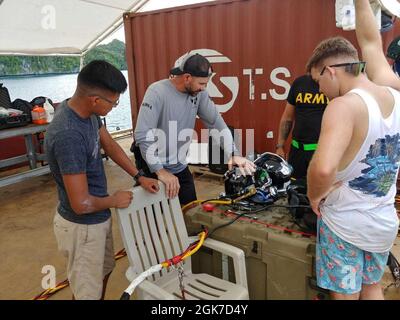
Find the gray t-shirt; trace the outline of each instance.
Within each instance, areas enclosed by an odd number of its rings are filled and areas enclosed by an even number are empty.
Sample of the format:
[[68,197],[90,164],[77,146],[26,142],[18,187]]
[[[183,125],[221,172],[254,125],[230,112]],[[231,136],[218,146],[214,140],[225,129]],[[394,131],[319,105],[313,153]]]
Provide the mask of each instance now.
[[104,222],[112,215],[109,209],[87,214],[79,215],[75,213],[71,207],[61,175],[70,174],[78,174],[85,173],[87,177],[89,193],[93,196],[100,197],[108,196],[107,189],[107,183],[100,151],[99,129],[101,125],[100,117],[93,116],[87,119],[82,118],[70,108],[65,100],[58,107],[54,117],[47,130],[45,136],[45,149],[50,169],[56,182],[58,191],[59,201],[58,211],[63,218],[72,222],[83,224],[95,224]]
[[139,146],[142,155],[152,173],[164,168],[173,173],[178,173],[185,169],[187,165],[186,158],[193,135],[193,131],[197,115],[201,119],[207,128],[217,129],[221,133],[225,153],[229,156],[233,154],[239,154],[233,142],[233,138],[231,133],[206,91],[203,91],[194,96],[178,91],[169,79],[165,79],[149,85],[139,111],[137,122],[134,134],[136,144]]

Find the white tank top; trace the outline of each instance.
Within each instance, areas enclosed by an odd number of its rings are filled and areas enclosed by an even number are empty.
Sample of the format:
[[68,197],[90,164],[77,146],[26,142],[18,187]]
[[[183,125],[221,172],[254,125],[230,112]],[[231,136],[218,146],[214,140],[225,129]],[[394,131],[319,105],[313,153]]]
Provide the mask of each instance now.
[[367,135],[358,153],[346,169],[337,173],[335,181],[343,181],[342,186],[330,193],[321,206],[322,219],[330,229],[342,239],[365,251],[382,253],[390,250],[398,232],[399,222],[394,205],[394,200],[396,193],[396,184],[400,161],[400,93],[392,88],[388,88],[394,97],[395,103],[392,113],[388,118],[384,119],[376,100],[364,90],[356,89],[349,91],[360,96],[364,101],[367,107],[369,115],[369,126]]

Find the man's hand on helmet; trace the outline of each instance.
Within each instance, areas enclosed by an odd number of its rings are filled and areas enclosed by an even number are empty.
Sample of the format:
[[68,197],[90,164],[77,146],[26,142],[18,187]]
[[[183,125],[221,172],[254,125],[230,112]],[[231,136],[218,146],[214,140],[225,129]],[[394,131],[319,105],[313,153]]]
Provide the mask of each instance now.
[[230,171],[234,165],[237,165],[242,175],[252,175],[256,170],[256,165],[251,161],[243,157],[237,156],[232,156],[230,160],[228,162],[228,167]]

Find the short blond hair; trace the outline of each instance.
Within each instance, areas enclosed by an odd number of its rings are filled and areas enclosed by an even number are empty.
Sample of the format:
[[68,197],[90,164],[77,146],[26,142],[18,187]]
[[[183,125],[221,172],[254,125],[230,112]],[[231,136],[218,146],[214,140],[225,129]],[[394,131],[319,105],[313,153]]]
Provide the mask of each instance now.
[[350,41],[342,37],[334,37],[323,40],[314,50],[313,53],[308,62],[306,66],[306,70],[309,74],[312,68],[319,66],[322,61],[328,58],[335,57],[349,57],[358,62],[359,58],[357,50]]

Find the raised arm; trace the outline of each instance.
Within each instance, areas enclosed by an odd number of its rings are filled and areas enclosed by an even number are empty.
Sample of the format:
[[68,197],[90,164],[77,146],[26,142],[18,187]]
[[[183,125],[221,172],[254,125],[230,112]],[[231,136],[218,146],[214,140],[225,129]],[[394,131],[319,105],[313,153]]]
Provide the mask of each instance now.
[[366,70],[369,77],[373,82],[379,85],[388,86],[400,90],[400,79],[395,75],[386,59],[382,46],[382,40],[369,0],[355,0],[356,18],[356,32],[358,43],[361,49],[362,55],[362,59],[367,62]]

